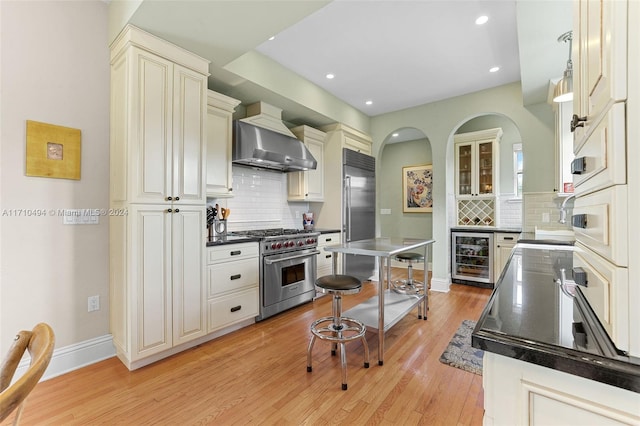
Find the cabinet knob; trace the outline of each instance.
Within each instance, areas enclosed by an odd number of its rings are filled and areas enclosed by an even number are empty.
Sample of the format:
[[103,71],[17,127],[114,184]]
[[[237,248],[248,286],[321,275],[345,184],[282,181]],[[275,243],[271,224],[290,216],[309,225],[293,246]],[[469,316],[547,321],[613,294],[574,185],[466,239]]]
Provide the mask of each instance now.
[[573,114],[572,120],[571,121],[570,128],[571,132],[574,132],[577,127],[584,127],[587,118],[586,116],[580,117],[576,114]]
[[172,211],[172,209],[170,208],[166,210],[168,211],[166,212],[171,213]]
[[175,197],[175,201],[179,201],[180,199],[180,197]]
[[179,209],[175,209],[175,213],[179,213],[181,211]]
[[170,196],[166,197],[167,202],[168,201],[171,201],[173,198]]
[[233,188],[229,188],[228,191],[228,192],[232,192],[233,190]]

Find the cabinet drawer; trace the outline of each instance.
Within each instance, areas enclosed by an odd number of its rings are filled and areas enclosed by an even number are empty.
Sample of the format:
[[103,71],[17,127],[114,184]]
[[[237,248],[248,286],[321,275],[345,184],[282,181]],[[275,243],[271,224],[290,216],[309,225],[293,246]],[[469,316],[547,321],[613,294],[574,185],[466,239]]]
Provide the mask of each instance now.
[[259,297],[258,288],[251,289],[234,294],[213,299],[208,302],[208,333],[258,315],[258,309]]
[[628,268],[618,267],[608,262],[592,252],[585,246],[578,244],[577,249],[574,253],[573,266],[582,268],[586,274],[587,286],[580,286],[580,290],[586,297],[590,305],[617,348],[628,351],[629,341],[629,332],[628,328],[629,320],[628,301],[629,297],[628,282]]
[[519,238],[519,234],[515,233],[495,233],[494,236],[494,242],[495,244],[499,244],[506,247],[507,245],[511,245],[511,247],[515,246]]
[[[613,263],[619,266],[628,266],[627,243],[628,238],[627,213],[627,185],[617,185],[594,193],[576,198],[572,220],[574,232],[577,240],[598,253]],[[584,219],[584,224],[576,226],[578,218]]]
[[318,238],[318,246],[320,247],[328,245],[333,245],[338,244],[341,242],[341,238],[340,233],[331,233],[329,234],[321,234]]
[[257,257],[259,249],[258,243],[242,243],[240,244],[231,244],[213,247],[208,247],[208,251],[207,256],[208,264],[251,257]]
[[253,286],[258,286],[258,271],[259,267],[257,258],[256,258],[218,264],[208,266],[208,297]]
[[618,184],[626,184],[625,122],[625,103],[618,103],[613,106],[586,141],[575,153],[574,167],[581,166],[584,170],[578,174],[573,173],[573,180],[576,193],[581,194]]
[[317,265],[318,269],[322,267],[322,268],[327,267],[331,270],[332,264],[332,253],[320,249],[320,253],[317,258]]

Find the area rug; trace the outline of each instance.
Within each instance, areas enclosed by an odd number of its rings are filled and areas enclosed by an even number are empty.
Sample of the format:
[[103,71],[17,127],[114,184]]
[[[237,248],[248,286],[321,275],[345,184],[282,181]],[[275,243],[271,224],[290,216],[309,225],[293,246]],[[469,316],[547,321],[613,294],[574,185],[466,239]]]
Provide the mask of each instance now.
[[480,375],[482,375],[482,368],[483,350],[472,347],[471,342],[471,338],[472,332],[476,324],[474,320],[463,320],[461,324],[449,343],[447,347],[440,358],[440,362],[447,364],[454,367]]

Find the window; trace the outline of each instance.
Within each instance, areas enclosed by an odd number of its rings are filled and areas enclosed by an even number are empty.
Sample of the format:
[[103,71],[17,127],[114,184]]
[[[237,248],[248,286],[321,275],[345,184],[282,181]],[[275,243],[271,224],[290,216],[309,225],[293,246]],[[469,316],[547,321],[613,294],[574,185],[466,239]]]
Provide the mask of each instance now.
[[522,197],[523,179],[523,157],[522,144],[518,143],[513,145],[513,151],[514,189],[514,193],[518,199]]

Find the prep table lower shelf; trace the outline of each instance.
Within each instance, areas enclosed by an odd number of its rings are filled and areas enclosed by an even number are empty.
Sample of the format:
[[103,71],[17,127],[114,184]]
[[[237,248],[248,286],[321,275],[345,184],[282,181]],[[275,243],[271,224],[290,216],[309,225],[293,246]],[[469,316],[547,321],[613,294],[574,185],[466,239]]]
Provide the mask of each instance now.
[[[400,294],[393,291],[386,290],[384,297],[385,306],[384,313],[384,333],[397,323],[420,303],[424,296],[420,295],[410,295]],[[378,330],[378,296],[376,295],[352,308],[344,312],[343,316],[357,319],[364,323],[367,328]]]

